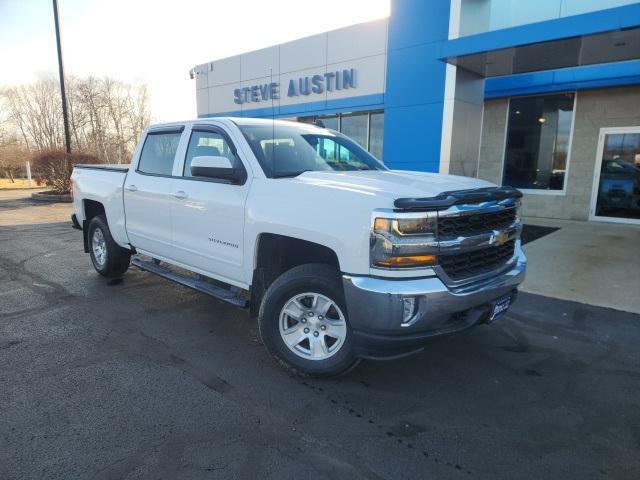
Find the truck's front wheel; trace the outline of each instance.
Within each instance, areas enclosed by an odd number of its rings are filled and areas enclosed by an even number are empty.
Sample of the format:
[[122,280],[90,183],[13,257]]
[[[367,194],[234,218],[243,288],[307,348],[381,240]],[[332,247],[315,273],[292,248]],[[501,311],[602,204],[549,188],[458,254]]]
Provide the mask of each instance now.
[[277,361],[287,369],[297,374],[316,376],[331,376],[343,373],[355,366],[357,360],[352,353],[352,336],[348,321],[339,272],[330,266],[322,264],[306,264],[294,268],[281,275],[269,288],[263,298],[259,314],[260,334],[265,345]]
[[87,235],[91,260],[97,272],[104,276],[112,278],[120,277],[129,268],[131,252],[119,246],[113,239],[110,233],[106,219],[103,215],[97,215],[90,220]]

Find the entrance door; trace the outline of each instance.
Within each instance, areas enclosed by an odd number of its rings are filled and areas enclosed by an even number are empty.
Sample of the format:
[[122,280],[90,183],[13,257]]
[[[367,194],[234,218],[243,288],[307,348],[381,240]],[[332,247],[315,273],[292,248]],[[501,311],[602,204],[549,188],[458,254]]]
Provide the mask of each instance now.
[[600,130],[594,182],[591,202],[590,219],[624,223],[633,223],[640,224],[640,126],[636,127],[612,128],[604,128]]

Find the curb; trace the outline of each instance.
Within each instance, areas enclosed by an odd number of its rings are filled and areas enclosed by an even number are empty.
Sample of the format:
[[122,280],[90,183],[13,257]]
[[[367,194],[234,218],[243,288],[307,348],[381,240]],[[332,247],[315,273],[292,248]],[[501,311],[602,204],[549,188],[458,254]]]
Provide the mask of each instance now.
[[71,203],[72,199],[71,195],[67,194],[49,194],[42,192],[44,193],[32,193],[31,198],[37,201],[48,202],[52,203],[56,202]]

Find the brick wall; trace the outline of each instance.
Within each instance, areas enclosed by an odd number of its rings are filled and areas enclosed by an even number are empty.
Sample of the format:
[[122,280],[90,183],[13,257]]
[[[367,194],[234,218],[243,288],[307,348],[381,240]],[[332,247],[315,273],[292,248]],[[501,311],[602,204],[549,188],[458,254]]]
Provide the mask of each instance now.
[[[581,220],[588,219],[599,133],[600,128],[636,126],[640,126],[640,86],[578,91],[574,127],[569,162],[569,169],[566,193],[557,195],[539,194],[526,194],[523,203],[523,212],[525,216]],[[481,143],[479,169],[479,177],[500,184],[504,154],[508,103],[508,99],[485,100]]]

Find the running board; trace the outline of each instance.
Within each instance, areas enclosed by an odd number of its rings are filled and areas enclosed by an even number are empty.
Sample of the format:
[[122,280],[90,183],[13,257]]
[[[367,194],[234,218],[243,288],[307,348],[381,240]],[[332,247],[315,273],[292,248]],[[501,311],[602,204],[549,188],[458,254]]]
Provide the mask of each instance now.
[[151,261],[144,261],[138,258],[133,258],[131,264],[142,270],[149,272],[184,286],[209,295],[220,300],[243,308],[247,306],[247,302],[237,296],[235,292],[215,285],[205,281],[182,275]]

